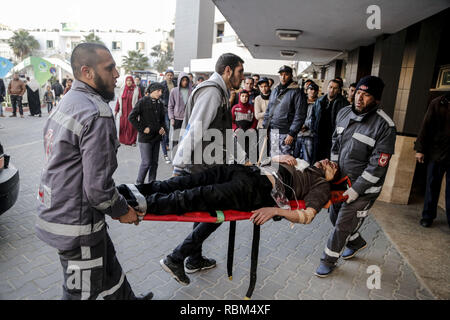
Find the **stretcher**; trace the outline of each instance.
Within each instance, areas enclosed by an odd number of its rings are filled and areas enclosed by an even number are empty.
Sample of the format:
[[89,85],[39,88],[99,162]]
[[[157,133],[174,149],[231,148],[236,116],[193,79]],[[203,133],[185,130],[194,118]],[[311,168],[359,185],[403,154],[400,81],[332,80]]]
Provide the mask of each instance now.
[[[252,212],[247,212],[232,210],[218,210],[214,212],[191,212],[180,215],[173,214],[169,215],[160,215],[148,213],[142,219],[146,221],[162,221],[195,222],[221,223],[226,221],[230,222],[229,236],[227,258],[227,273],[230,280],[232,280],[232,275],[236,227],[236,221],[241,220],[247,220],[252,216]],[[254,223],[251,253],[250,280],[248,289],[244,299],[249,300],[253,293],[255,287],[257,275],[257,268],[260,237],[260,226]],[[347,188],[351,187],[351,183],[348,176],[332,184],[331,198],[323,208],[327,208],[333,203],[344,202],[347,198],[342,195]],[[290,201],[291,210],[301,209],[305,209],[305,203],[302,199],[297,201]]]

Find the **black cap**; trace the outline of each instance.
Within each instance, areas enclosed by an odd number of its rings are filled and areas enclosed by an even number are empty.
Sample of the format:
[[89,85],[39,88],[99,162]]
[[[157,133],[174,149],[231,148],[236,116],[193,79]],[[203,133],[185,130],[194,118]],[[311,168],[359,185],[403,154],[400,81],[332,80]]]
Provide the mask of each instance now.
[[163,90],[164,88],[162,84],[158,82],[154,82],[152,83],[151,83],[148,87],[146,91],[150,94],[154,91],[159,90]]
[[259,85],[263,83],[265,83],[269,84],[269,82],[268,78],[264,77],[262,77],[257,83],[257,85]]
[[279,69],[278,73],[287,72],[292,74],[293,73],[293,69],[290,67],[286,65],[284,65]]
[[166,70],[165,74],[170,73],[174,74],[174,71],[170,69],[169,69],[167,70]]
[[312,82],[308,85],[307,89],[311,89],[317,91],[319,90],[319,87],[316,83]]
[[359,80],[359,81],[356,87],[356,90],[361,90],[366,92],[372,95],[375,99],[376,100],[381,100],[381,96],[383,91],[384,85],[384,83],[381,78],[374,76],[366,76]]

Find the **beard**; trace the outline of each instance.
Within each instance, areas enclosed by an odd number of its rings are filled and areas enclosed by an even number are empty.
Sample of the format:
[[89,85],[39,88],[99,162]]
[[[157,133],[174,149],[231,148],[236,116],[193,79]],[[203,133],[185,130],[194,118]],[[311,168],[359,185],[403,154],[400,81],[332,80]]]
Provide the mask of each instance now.
[[114,89],[111,93],[111,91],[109,91],[108,87],[101,77],[98,76],[96,72],[93,80],[96,86],[96,87],[95,91],[104,99],[108,101],[110,101],[114,99],[115,95]]

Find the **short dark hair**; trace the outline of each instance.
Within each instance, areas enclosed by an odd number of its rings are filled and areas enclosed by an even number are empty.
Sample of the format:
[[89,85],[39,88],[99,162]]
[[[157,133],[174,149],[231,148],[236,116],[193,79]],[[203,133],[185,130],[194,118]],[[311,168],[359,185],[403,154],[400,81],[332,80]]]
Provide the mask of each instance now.
[[238,56],[232,53],[225,53],[220,56],[216,62],[215,71],[221,75],[223,75],[224,71],[228,65],[233,71],[239,65],[244,63],[244,61]]
[[96,43],[82,43],[77,45],[72,52],[71,59],[71,65],[74,77],[78,80],[81,76],[81,67],[85,65],[90,67],[95,68],[95,67],[99,60],[98,50],[102,50],[110,52],[108,48],[102,44]]
[[137,78],[141,80],[141,77],[139,75],[135,75],[134,78],[136,79]]
[[248,76],[244,79],[247,80],[252,80],[253,83],[254,81],[254,80],[252,76]]
[[200,76],[199,76],[197,80],[197,81],[201,80],[204,81],[205,80],[204,77]]
[[258,77],[259,80],[260,76],[259,74],[258,74],[253,74],[252,77]]
[[356,88],[357,84],[355,81],[353,84],[352,82],[349,86],[349,87],[353,87]]
[[336,79],[332,79],[327,83],[330,84],[328,83],[333,82],[337,84],[338,84],[340,89],[342,88],[342,82]]

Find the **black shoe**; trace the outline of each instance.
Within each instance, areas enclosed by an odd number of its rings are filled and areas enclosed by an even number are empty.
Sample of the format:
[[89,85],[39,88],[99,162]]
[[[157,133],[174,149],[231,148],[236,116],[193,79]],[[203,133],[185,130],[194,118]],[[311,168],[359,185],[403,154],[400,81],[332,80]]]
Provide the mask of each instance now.
[[194,273],[198,271],[210,269],[216,267],[216,262],[214,259],[210,259],[203,257],[197,262],[193,263],[188,260],[186,263],[185,270],[186,273]]
[[153,297],[154,296],[152,292],[149,292],[149,293],[142,295],[136,297],[136,300],[151,300]]
[[190,280],[185,273],[183,263],[177,263],[173,262],[171,258],[168,256],[165,258],[160,260],[160,263],[164,271],[168,272],[169,273],[173,276],[175,280],[184,286],[185,286],[189,285],[190,281]]
[[17,117],[16,114],[13,114],[8,117]]
[[420,220],[420,225],[426,228],[430,227],[432,224],[433,220],[432,219],[428,219],[424,218]]

